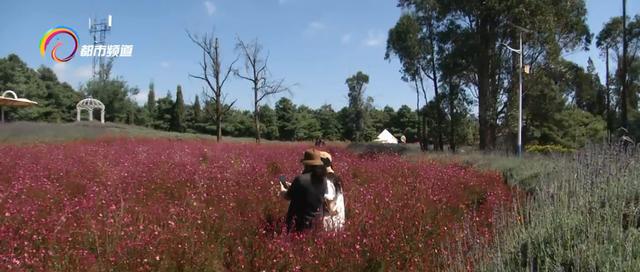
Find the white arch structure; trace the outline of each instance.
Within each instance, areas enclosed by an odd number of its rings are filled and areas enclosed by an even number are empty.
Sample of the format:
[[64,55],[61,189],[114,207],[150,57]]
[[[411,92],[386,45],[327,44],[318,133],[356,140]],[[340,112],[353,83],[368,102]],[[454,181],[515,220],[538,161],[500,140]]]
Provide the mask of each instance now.
[[104,123],[105,109],[105,108],[104,104],[100,101],[96,99],[90,97],[85,99],[84,99],[79,102],[78,103],[76,107],[77,111],[77,121],[81,121],[81,111],[84,110],[88,111],[89,115],[89,121],[93,121],[93,110],[96,109],[100,109],[101,111],[101,123]]

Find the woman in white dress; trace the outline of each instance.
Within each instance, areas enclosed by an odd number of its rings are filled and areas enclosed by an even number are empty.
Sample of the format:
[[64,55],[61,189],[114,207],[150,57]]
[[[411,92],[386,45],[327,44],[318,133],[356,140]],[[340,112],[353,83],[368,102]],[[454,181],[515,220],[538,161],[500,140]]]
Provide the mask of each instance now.
[[323,225],[325,230],[332,231],[337,231],[343,229],[345,222],[345,212],[344,193],[341,179],[336,175],[332,167],[332,158],[330,154],[326,152],[321,152],[320,155],[323,162],[327,170],[327,192],[325,195],[325,209],[323,217]]

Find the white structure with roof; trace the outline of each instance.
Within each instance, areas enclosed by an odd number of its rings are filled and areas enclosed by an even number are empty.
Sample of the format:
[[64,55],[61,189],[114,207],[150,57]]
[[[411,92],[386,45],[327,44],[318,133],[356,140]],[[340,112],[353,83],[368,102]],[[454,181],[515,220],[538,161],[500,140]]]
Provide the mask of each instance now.
[[388,130],[384,129],[374,140],[374,142],[388,144],[398,144],[398,139],[391,134]]
[[25,98],[19,98],[14,91],[10,90],[5,90],[0,97],[1,118],[0,122],[4,123],[5,116],[5,107],[27,107],[39,104],[38,103]]
[[84,99],[79,102],[78,103],[76,107],[77,111],[77,121],[81,121],[81,111],[83,110],[87,110],[89,117],[89,121],[93,121],[93,110],[96,109],[100,109],[101,111],[101,123],[104,123],[105,109],[105,108],[104,104],[100,101],[99,100],[89,97],[85,99]]

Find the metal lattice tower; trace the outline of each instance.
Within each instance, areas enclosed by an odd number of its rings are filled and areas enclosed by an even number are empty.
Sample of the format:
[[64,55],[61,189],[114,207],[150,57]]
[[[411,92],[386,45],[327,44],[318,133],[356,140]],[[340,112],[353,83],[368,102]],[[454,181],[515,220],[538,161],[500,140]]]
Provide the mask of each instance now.
[[[89,32],[93,39],[93,44],[94,48],[99,45],[106,46],[106,35],[110,32],[112,24],[112,16],[109,14],[107,19],[98,20],[89,18]],[[105,56],[101,56],[93,53],[92,72],[93,78],[97,77],[101,67],[104,65]]]

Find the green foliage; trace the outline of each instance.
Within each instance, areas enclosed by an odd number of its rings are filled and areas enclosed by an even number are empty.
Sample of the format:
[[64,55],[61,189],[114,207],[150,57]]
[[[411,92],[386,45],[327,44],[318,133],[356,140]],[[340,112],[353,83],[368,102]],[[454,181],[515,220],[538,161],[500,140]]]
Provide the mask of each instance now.
[[339,116],[337,112],[335,112],[330,104],[325,104],[315,111],[315,118],[319,122],[319,126],[321,131],[320,137],[327,140],[339,140],[341,137],[342,126],[339,120]]
[[149,85],[149,89],[148,94],[146,106],[147,110],[151,115],[155,114],[156,108],[156,104],[154,83],[152,81]]
[[349,124],[347,128],[349,139],[353,141],[365,141],[365,130],[368,120],[367,107],[364,94],[366,86],[369,82],[369,76],[359,70],[357,73],[346,79],[345,83],[348,87],[349,109]]
[[[627,80],[626,84],[627,88],[623,91],[623,61],[622,47],[623,21],[621,16],[613,17],[607,22],[606,22],[596,38],[596,45],[600,50],[602,55],[616,62],[611,69],[610,76],[609,92],[610,100],[606,102],[610,113],[606,116],[609,128],[613,133],[619,126],[623,125],[621,119],[627,119],[629,120],[629,128],[636,139],[640,134],[636,128],[638,126],[633,123],[634,115],[637,115],[638,107],[638,97],[640,89],[640,62],[637,55],[640,51],[640,15],[637,15],[633,18],[627,18],[627,43],[628,47],[626,76]],[[616,116],[616,111],[623,111],[622,102],[626,99],[626,108],[627,114],[626,118],[621,116]],[[626,93],[626,97],[623,101],[623,93]]]
[[185,132],[186,127],[185,126],[185,108],[183,96],[182,89],[178,84],[176,94],[176,100],[173,106],[171,117],[171,130],[178,132]]
[[171,129],[170,128],[173,112],[174,102],[170,92],[168,90],[166,96],[162,98],[157,100],[156,105],[156,112],[154,116],[154,120],[152,124],[152,127],[159,130],[163,130],[167,131]]
[[294,140],[296,136],[295,116],[296,112],[296,108],[292,101],[284,97],[283,97],[276,102],[275,109],[277,117],[277,125],[280,138],[284,140]]
[[198,95],[196,95],[193,105],[185,105],[185,124],[187,132],[198,133],[209,133],[207,130],[207,123],[203,121],[205,118],[203,110],[201,105],[200,100]]
[[[400,134],[396,133],[397,129],[390,127],[392,126],[391,122],[392,116],[395,116],[395,110],[388,106],[381,110],[373,108],[369,110],[369,115],[370,121],[366,129],[366,134],[372,138],[375,138],[381,131],[385,129],[389,130],[393,134]],[[389,109],[391,110],[391,114],[389,113]]]
[[198,95],[197,96],[196,94],[194,103],[192,107],[193,113],[193,121],[196,122],[200,122],[202,118],[201,108]]
[[[510,106],[503,110],[504,98],[512,97],[514,81],[508,82],[510,72],[503,68],[513,65],[512,56],[499,49],[502,43],[514,45],[518,43],[518,33],[511,23],[523,26],[532,30],[536,35],[526,35],[526,48],[531,53],[525,54],[525,62],[540,68],[552,67],[564,52],[588,46],[592,37],[586,22],[586,9],[584,1],[568,1],[540,0],[512,1],[433,0],[429,1],[413,0],[400,0],[398,5],[408,14],[401,17],[396,25],[390,32],[387,52],[398,55],[403,65],[403,76],[410,79],[417,63],[427,64],[418,66],[423,72],[415,86],[422,86],[420,78],[428,78],[440,84],[436,77],[444,75],[448,79],[460,80],[460,86],[469,91],[477,91],[480,144],[481,149],[494,149],[499,128],[506,123],[499,123],[507,116],[513,116],[513,112],[517,107]],[[447,59],[456,59],[455,65],[441,65]],[[415,35],[415,23],[419,25],[419,33]],[[416,42],[416,36],[422,39],[422,43]],[[427,47],[419,51],[419,44]],[[540,87],[549,89],[550,85],[544,85]],[[447,57],[454,54],[455,58]],[[524,86],[534,86],[528,83]],[[439,126],[442,120],[438,118]]]
[[260,118],[261,133],[264,138],[268,140],[275,140],[279,139],[278,122],[276,111],[267,105],[262,105],[259,110]]
[[414,142],[418,140],[418,135],[416,127],[417,127],[418,117],[415,111],[408,106],[402,105],[390,120],[390,124],[391,132],[395,135],[399,136],[400,134],[404,134],[406,137],[408,142]]
[[559,154],[570,153],[575,152],[575,149],[566,148],[566,147],[559,145],[527,145],[525,148],[526,152],[530,153],[547,154]]
[[255,135],[254,129],[253,118],[253,112],[246,110],[241,111],[235,110],[229,111],[222,129],[223,134],[234,137],[246,137]]
[[[112,122],[131,123],[136,109],[139,106],[129,97],[138,93],[138,89],[128,86],[126,82],[119,78],[111,78],[112,60],[109,61],[100,68],[100,76],[94,79],[90,80],[81,88],[81,92],[85,94],[101,101],[105,106],[105,121]],[[94,111],[94,117],[97,117],[98,111]]]
[[302,105],[297,108],[297,112],[294,120],[296,129],[295,132],[295,139],[298,140],[314,139],[322,137],[322,131],[320,125],[321,125],[315,115],[315,112],[307,106]]
[[422,41],[420,36],[422,31],[421,27],[413,15],[408,13],[402,15],[394,27],[389,30],[387,41],[387,47],[385,55],[385,59],[390,59],[392,55],[396,55],[402,65],[401,74],[402,72],[402,79],[406,81],[416,81],[421,75],[421,66],[424,66],[423,59],[429,53],[424,51],[426,42]]
[[[8,120],[41,120],[58,122],[73,121],[75,116],[75,104],[85,95],[91,95],[105,103],[107,121],[126,123],[152,127],[161,130],[185,131],[215,134],[215,105],[206,100],[202,109],[198,96],[193,105],[185,105],[180,89],[174,102],[169,92],[164,98],[156,99],[153,82],[149,86],[148,101],[144,107],[139,106],[130,98],[139,91],[120,79],[110,77],[111,61],[101,68],[101,76],[84,84],[81,89],[83,94],[76,92],[67,84],[59,83],[53,71],[43,66],[36,71],[29,68],[14,54],[0,60],[0,88],[17,90],[19,95],[41,102],[38,106],[28,109],[9,109]],[[601,87],[592,66],[586,71],[572,63],[559,61],[557,66],[550,66],[528,76],[525,109],[526,139],[528,144],[555,144],[577,149],[590,141],[599,141],[604,135],[603,124],[598,107],[603,102],[597,89]],[[280,99],[272,110],[269,106],[262,106],[260,111],[261,127],[267,139],[288,140],[310,140],[318,137],[329,140],[356,139],[363,141],[372,140],[382,129],[387,129],[397,136],[404,133],[410,142],[418,140],[418,113],[408,106],[401,106],[397,112],[392,108],[374,109],[372,98],[364,96],[364,90],[369,79],[364,73],[360,72],[346,80],[350,95],[350,105],[336,112],[330,105],[324,105],[317,109],[311,109],[303,105],[297,106],[287,98]],[[456,144],[472,144],[478,141],[477,119],[469,114],[467,93],[460,87],[463,81],[458,76],[450,77],[451,68],[443,69],[447,86],[442,86],[440,96],[430,101],[426,108],[429,136],[433,141],[439,133],[452,134]],[[231,109],[223,131],[225,135],[243,137],[251,136],[254,131],[250,117],[243,110]],[[631,132],[640,131],[639,127],[635,112],[631,112]],[[442,67],[462,67],[460,63],[443,63]],[[440,125],[436,122],[440,115],[444,117]],[[459,88],[453,92],[449,92],[449,88]],[[588,113],[575,107],[595,112]],[[575,106],[568,101],[576,101]],[[227,108],[233,105],[222,105]]]
[[67,122],[75,120],[75,106],[82,96],[66,83],[59,82],[54,72],[50,69],[46,67],[40,67],[35,71],[27,66],[17,55],[11,54],[4,58],[0,58],[0,93],[9,90],[13,90],[18,96],[38,102],[37,106],[26,108],[6,108],[5,117],[8,121],[15,120],[56,122]]
[[[618,56],[622,56],[622,39],[623,33],[622,28],[623,21],[621,16],[616,16],[609,19],[598,34],[596,38],[596,45],[601,51],[610,50]],[[630,52],[636,52],[640,47],[640,15],[637,15],[632,19],[627,18],[628,44]]]
[[571,108],[552,115],[548,120],[539,127],[533,128],[530,131],[536,140],[530,142],[534,144],[557,144],[569,148],[580,148],[590,142],[600,142],[606,135],[606,124],[602,118],[581,110],[579,109]]
[[600,83],[591,59],[588,60],[589,65],[587,71],[576,64],[567,61],[563,63],[563,67],[566,79],[562,81],[562,85],[568,89],[566,92],[574,94],[574,103],[578,108],[596,115],[601,115],[604,111],[604,100],[600,97],[604,91],[604,87]]

